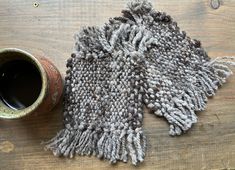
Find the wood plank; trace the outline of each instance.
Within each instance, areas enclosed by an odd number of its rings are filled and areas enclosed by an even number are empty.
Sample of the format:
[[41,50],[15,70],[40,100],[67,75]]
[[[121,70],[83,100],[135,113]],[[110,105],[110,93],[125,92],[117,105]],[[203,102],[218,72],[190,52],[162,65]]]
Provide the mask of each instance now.
[[[40,143],[49,139],[62,127],[62,108],[61,104],[55,109],[49,113],[33,116],[26,120],[8,121],[0,121],[0,169],[108,169],[210,169],[235,169],[235,116],[234,112],[235,108],[235,76],[231,77],[226,85],[218,91],[217,95],[210,100],[206,111],[198,113],[199,117],[198,123],[186,134],[180,137],[172,137],[168,136],[168,125],[163,119],[157,118],[146,110],[144,117],[144,129],[148,139],[148,148],[145,162],[136,168],[129,164],[119,163],[113,166],[106,161],[102,161],[94,157],[82,157],[78,156],[73,159],[68,159],[56,158],[49,152],[45,152],[42,145]],[[120,11],[125,7],[127,0],[82,0],[78,1],[74,0],[50,0],[38,0],[39,7],[34,7],[35,1],[29,0],[13,1],[0,0],[0,48],[9,47],[16,47],[24,49],[32,53],[46,56],[50,58],[64,75],[66,70],[65,66],[66,60],[70,55],[73,45],[73,34],[84,26],[98,25],[102,25],[108,18],[120,15]],[[217,10],[213,9],[210,4],[210,0],[158,0],[153,2],[155,9],[166,12],[172,16],[178,23],[182,30],[184,30],[192,37],[201,40],[203,45],[211,57],[230,55],[235,55],[235,0],[220,0],[221,4]]]

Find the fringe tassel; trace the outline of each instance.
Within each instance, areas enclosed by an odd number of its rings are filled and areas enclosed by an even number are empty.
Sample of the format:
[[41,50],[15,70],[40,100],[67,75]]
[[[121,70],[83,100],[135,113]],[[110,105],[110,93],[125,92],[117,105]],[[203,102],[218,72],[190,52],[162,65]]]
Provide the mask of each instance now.
[[183,131],[184,132],[191,128],[192,124],[197,122],[197,117],[194,112],[194,111],[191,106],[189,105],[193,103],[188,104],[186,101],[184,101],[176,98],[172,101],[174,102],[174,107],[171,107],[167,108],[166,113],[163,114],[170,124],[170,129],[169,134],[173,136],[176,135],[181,135]]
[[125,162],[127,162],[129,156],[131,159],[133,164],[136,165],[144,160],[146,145],[146,139],[143,133],[141,128],[125,130],[119,131],[121,130],[116,130],[108,132],[107,131],[100,134],[95,130],[88,129],[84,130],[72,130],[67,128],[60,131],[52,140],[48,141],[45,147],[46,150],[51,150],[55,156],[61,156],[68,157],[72,158],[75,154],[84,155],[88,155],[95,154],[98,158],[102,158],[106,159],[110,161],[110,163],[115,163],[119,160]]

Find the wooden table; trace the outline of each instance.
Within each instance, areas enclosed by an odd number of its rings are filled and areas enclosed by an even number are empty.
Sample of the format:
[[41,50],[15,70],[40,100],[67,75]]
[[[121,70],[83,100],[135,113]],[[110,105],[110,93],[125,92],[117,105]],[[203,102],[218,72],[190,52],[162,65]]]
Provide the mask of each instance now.
[[[148,147],[145,162],[139,166],[135,167],[129,164],[119,163],[113,166],[106,161],[102,161],[94,157],[82,157],[78,156],[73,159],[66,159],[54,157],[51,153],[43,150],[43,146],[40,143],[49,139],[56,134],[57,131],[62,128],[62,109],[61,104],[56,108],[52,112],[31,117],[27,120],[7,121],[0,121],[0,170],[15,169],[30,169],[28,170],[40,169],[132,169],[235,169],[235,75],[228,80],[228,83],[218,91],[216,96],[209,100],[209,103],[206,111],[198,113],[199,119],[198,123],[186,134],[180,137],[172,137],[168,136],[168,125],[163,119],[157,118],[153,115],[146,112],[144,116],[144,129],[148,139]],[[0,48],[9,47],[18,47],[32,53],[46,56],[50,58],[64,75],[66,70],[65,66],[66,60],[69,57],[73,47],[73,34],[84,26],[101,25],[110,17],[118,16],[126,4],[126,0],[82,0],[78,1],[74,0],[40,0],[36,1],[30,0],[0,0]],[[181,28],[187,32],[191,37],[200,39],[211,57],[235,55],[235,0],[220,0],[220,6],[217,10],[216,1],[214,0],[213,7],[211,5],[210,0],[155,0],[154,7],[159,10],[164,11],[173,16]]]

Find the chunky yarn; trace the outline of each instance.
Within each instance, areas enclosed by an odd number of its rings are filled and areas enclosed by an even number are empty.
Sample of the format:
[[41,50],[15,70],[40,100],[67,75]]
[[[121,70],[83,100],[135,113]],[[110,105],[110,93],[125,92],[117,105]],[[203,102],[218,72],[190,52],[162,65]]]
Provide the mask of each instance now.
[[75,37],[75,49],[67,63],[67,75],[65,79],[64,114],[64,122],[65,126],[53,139],[48,142],[46,148],[52,150],[55,156],[59,156],[72,157],[76,154],[83,155],[89,155],[93,154],[108,160],[113,164],[119,160],[126,162],[130,157],[134,165],[144,160],[146,145],[146,140],[142,130],[143,112],[144,104],[158,116],[163,116],[169,122],[170,128],[169,135],[180,135],[190,129],[197,120],[195,112],[205,110],[207,98],[214,95],[219,86],[225,83],[227,77],[232,74],[224,61],[216,60],[211,60],[201,46],[200,41],[189,38],[183,30],[182,32],[169,15],[154,10],[149,2],[142,0],[136,0],[129,3],[127,9],[122,11],[123,15],[119,17],[111,18],[102,28],[94,27],[83,28]]

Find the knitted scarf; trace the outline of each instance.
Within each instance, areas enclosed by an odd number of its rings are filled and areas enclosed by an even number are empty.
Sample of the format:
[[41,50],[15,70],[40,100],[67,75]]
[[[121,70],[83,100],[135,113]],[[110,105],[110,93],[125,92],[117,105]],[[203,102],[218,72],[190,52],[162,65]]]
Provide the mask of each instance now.
[[89,155],[93,154],[100,158],[108,159],[112,164],[119,160],[126,162],[130,157],[134,165],[144,160],[146,145],[146,140],[142,130],[143,112],[144,105],[151,110],[158,116],[163,116],[169,123],[170,128],[169,135],[180,135],[190,129],[197,120],[196,111],[201,111],[205,109],[208,96],[213,96],[218,88],[225,82],[227,77],[232,74],[228,67],[217,60],[211,60],[201,46],[200,41],[192,39],[187,36],[185,32],[180,30],[176,22],[173,21],[171,17],[163,12],[155,11],[150,3],[143,0],[136,0],[129,3],[127,9],[122,11],[123,15],[120,17],[111,18],[102,28],[94,27],[83,28],[75,37],[75,49],[67,63],[67,74],[65,80],[64,111],[64,121],[65,127],[52,139],[46,144],[46,149],[52,150],[55,156],[59,156],[72,157],[76,154],[83,155]]

